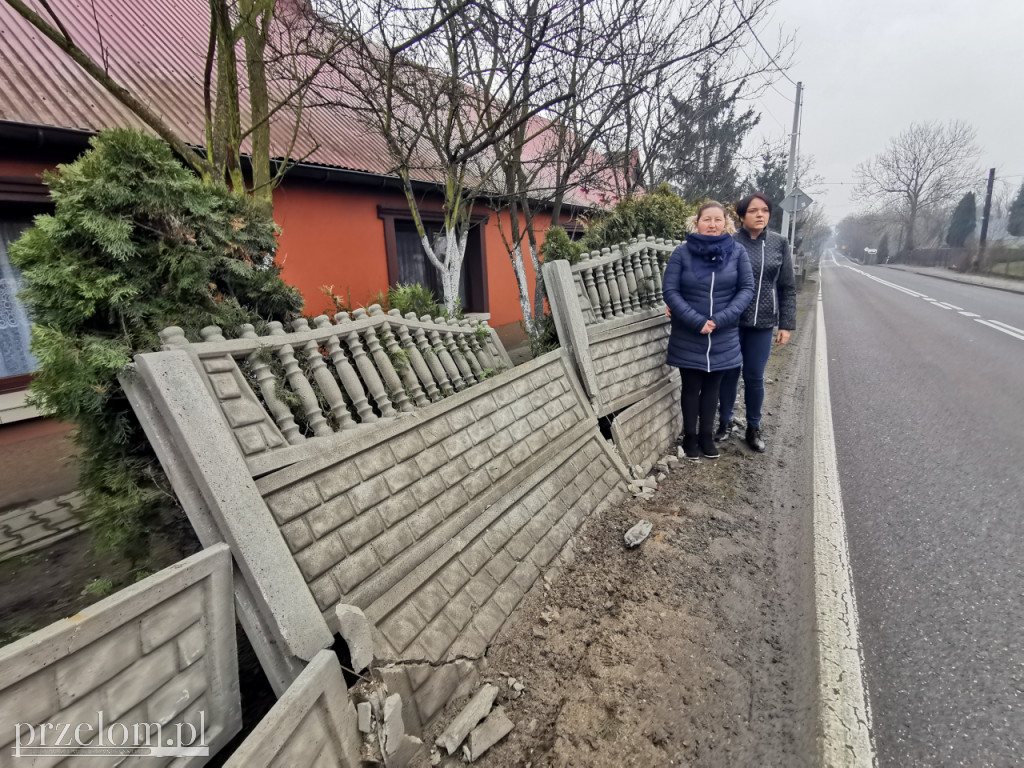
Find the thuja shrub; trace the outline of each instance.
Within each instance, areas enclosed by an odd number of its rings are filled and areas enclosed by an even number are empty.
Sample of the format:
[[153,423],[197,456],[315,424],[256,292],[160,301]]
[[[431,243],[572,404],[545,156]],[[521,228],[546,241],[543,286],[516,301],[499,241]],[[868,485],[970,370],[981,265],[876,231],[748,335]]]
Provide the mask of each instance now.
[[277,232],[272,218],[249,199],[218,184],[205,183],[183,168],[163,142],[135,131],[117,130],[99,134],[78,160],[44,176],[55,204],[55,214],[40,216],[9,251],[13,262],[21,269],[25,286],[19,295],[33,320],[32,350],[40,365],[30,386],[30,399],[38,408],[74,425],[81,484],[97,548],[114,551],[137,563],[146,558],[150,536],[160,526],[180,525],[183,515],[116,377],[135,354],[159,349],[158,331],[170,325],[180,325],[191,339],[206,325],[217,324],[230,333],[246,321],[259,326],[270,320],[286,321],[299,313],[303,302],[297,290],[283,283],[273,260]]
[[542,251],[545,260],[564,259],[576,264],[584,252],[596,250],[625,242],[641,234],[669,240],[685,240],[688,219],[696,212],[697,206],[688,203],[673,192],[668,184],[662,184],[653,191],[644,195],[625,197],[608,211],[595,214],[586,224],[583,238],[573,242],[562,227],[553,227],[546,233]]

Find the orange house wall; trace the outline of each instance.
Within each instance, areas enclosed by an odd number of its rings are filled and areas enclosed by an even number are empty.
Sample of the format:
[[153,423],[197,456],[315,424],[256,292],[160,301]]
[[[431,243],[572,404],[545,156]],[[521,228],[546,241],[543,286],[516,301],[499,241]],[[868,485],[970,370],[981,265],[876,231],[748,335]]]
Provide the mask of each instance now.
[[[306,303],[306,313],[315,315],[329,310],[332,306],[321,290],[323,286],[333,286],[334,293],[354,306],[368,305],[375,294],[389,286],[383,221],[378,217],[377,205],[403,209],[408,204],[403,194],[393,191],[368,188],[344,188],[329,184],[311,184],[287,180],[274,191],[274,217],[281,229],[277,259],[282,268],[282,279],[300,290]],[[515,276],[497,221],[501,215],[507,232],[508,213],[490,213],[484,232],[486,258],[488,305],[492,327],[517,325],[522,319]],[[0,176],[35,178],[53,167],[51,163],[0,158]],[[527,258],[526,270],[531,300],[534,288],[534,272]],[[537,221],[538,230],[545,231],[551,219],[541,215]]]
[[[377,205],[403,209],[407,204],[403,194],[383,190],[343,189],[326,186],[286,182],[274,192],[274,216],[282,231],[277,259],[285,281],[299,288],[306,302],[306,314],[320,314],[332,306],[321,290],[322,286],[333,286],[334,293],[354,306],[369,304],[373,295],[389,286],[383,221],[378,217]],[[485,226],[484,237],[486,256],[488,305],[492,328],[518,323],[522,320],[515,275],[497,221],[501,215],[507,232],[508,213],[491,214]],[[526,269],[531,299],[534,288],[534,272],[527,259]],[[539,217],[539,229],[546,229],[550,218]]]

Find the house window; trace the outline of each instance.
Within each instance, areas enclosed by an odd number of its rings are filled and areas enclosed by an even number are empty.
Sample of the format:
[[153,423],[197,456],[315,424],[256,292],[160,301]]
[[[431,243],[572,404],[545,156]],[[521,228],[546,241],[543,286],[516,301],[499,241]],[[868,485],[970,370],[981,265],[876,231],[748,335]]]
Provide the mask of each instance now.
[[0,219],[0,392],[23,388],[27,383],[28,376],[36,367],[36,360],[29,350],[30,336],[30,323],[24,308],[15,297],[22,286],[20,272],[10,262],[8,251],[9,245],[18,239],[24,230],[32,224],[29,219]]
[[[437,270],[425,254],[420,238],[407,208],[396,209],[379,206],[378,213],[384,223],[389,285],[416,283],[425,286],[434,292],[439,301],[443,301],[440,277]],[[459,292],[460,304],[463,310],[469,312],[488,312],[486,284],[486,263],[484,245],[484,228],[487,216],[474,216],[471,220],[474,224],[469,234],[460,277]],[[422,212],[421,217],[428,237],[435,243],[442,230],[442,218],[440,213]]]

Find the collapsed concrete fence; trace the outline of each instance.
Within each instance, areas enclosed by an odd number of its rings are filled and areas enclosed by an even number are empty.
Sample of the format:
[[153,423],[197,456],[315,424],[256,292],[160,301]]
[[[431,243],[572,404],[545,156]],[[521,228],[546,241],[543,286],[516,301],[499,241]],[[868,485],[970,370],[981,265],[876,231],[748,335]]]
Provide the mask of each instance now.
[[[586,518],[625,498],[626,467],[600,433],[596,416],[574,373],[568,352],[562,349],[507,371],[508,357],[491,328],[404,316],[371,311],[295,324],[291,333],[276,325],[263,337],[246,328],[239,339],[226,340],[219,328],[204,329],[203,340],[191,344],[177,328],[164,331],[165,351],[140,355],[121,381],[204,547],[226,541],[235,562],[235,597],[239,618],[279,697],[337,634],[349,640],[353,657],[373,658],[373,668],[404,703],[404,723],[417,734],[472,677],[472,666],[539,576],[571,557],[570,539]],[[358,648],[360,633],[371,647]]]
[[[204,747],[213,756],[242,728],[232,600],[230,551],[223,543],[194,555],[72,616],[0,649],[0,766],[55,765],[79,747],[90,765],[115,765],[128,758],[116,748],[142,742],[158,748],[152,765],[201,766],[207,758],[199,753]],[[173,748],[196,747],[197,754],[174,757]]]
[[658,458],[669,448],[681,429],[678,372],[665,364],[670,325],[662,292],[662,283],[669,255],[681,243],[642,235],[623,244],[583,254],[578,264],[554,260],[543,265],[544,281],[561,346],[570,352],[576,371],[598,417],[611,417],[611,431],[614,443],[628,465],[649,472]]

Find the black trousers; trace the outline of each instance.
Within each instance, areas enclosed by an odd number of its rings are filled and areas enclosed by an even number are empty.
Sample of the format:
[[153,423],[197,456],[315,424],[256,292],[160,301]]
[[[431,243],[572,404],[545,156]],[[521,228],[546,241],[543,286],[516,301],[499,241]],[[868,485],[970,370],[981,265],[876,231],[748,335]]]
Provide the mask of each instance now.
[[683,435],[713,434],[718,403],[720,386],[725,370],[709,372],[697,369],[680,368],[681,382],[681,406],[683,417]]

